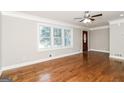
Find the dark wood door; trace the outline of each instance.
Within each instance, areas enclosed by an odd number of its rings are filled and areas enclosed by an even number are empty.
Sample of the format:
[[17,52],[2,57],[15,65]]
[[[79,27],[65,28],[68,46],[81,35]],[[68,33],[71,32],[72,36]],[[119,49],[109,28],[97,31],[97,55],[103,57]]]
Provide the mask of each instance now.
[[88,35],[87,31],[83,31],[83,51],[88,51]]

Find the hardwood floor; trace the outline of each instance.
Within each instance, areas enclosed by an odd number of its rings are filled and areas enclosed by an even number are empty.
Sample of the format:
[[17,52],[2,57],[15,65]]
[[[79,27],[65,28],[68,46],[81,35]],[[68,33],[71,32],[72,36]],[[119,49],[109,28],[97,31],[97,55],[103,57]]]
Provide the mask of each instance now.
[[46,82],[93,82],[105,82],[120,81],[124,81],[124,62],[117,61],[112,59],[109,59],[109,54],[105,53],[95,52],[86,52],[88,53],[79,54],[62,58],[57,59],[49,61],[36,64],[19,68],[6,71],[4,71],[1,77],[1,78],[6,77],[13,80],[13,81],[24,82],[29,82],[29,81],[33,82],[37,82],[41,81]]

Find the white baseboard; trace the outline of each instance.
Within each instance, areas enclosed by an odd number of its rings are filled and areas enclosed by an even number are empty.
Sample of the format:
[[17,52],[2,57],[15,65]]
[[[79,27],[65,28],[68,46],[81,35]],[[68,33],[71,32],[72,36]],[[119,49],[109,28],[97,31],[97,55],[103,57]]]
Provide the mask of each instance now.
[[124,57],[120,57],[111,55],[108,57],[119,60],[123,60],[124,62]]
[[95,51],[100,52],[109,53],[109,51],[103,50],[91,49],[88,50],[91,51]]
[[55,59],[60,58],[67,56],[69,56],[77,54],[82,53],[82,51],[78,51],[78,52],[71,53],[58,56],[47,58],[34,61],[30,62],[26,62],[21,64],[19,64],[8,66],[2,67],[2,71],[10,69],[17,68],[30,65],[43,62]]

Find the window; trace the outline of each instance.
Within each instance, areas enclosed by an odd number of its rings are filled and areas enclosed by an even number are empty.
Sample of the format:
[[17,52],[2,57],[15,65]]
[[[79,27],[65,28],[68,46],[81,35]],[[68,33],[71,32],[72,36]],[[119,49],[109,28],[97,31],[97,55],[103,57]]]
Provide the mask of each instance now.
[[49,27],[44,27],[46,26],[42,27],[44,26],[40,26],[40,35],[39,33],[40,37],[40,42],[39,47],[42,48],[50,48],[51,46],[51,28]]
[[47,50],[52,49],[56,49],[67,48],[72,47],[73,40],[72,39],[72,34],[73,36],[72,31],[73,30],[69,28],[59,27],[51,25],[50,26],[48,25],[41,24],[37,27],[39,28],[38,31],[38,39],[39,49],[44,50],[44,49]]
[[62,47],[62,30],[59,28],[54,28],[53,30],[54,42],[54,47]]
[[71,46],[71,30],[65,29],[64,32],[64,43],[65,47]]

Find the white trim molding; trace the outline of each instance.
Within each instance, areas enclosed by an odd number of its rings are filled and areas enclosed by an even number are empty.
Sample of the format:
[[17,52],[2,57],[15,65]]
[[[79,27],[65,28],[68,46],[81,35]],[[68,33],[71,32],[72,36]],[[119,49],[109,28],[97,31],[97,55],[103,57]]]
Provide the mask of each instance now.
[[93,49],[89,49],[89,51],[93,51],[100,52],[109,53],[109,51],[105,50],[101,50]]
[[78,52],[71,53],[58,56],[47,58],[34,61],[22,63],[23,64],[17,64],[9,66],[2,67],[2,71],[9,70],[7,69],[12,69],[22,67],[35,64],[47,61],[55,59],[64,57],[73,55],[77,54],[82,53],[82,51],[78,51]]
[[28,14],[20,12],[12,12],[2,11],[1,14],[4,15],[14,17],[21,18],[29,20],[37,21],[43,23],[51,24],[63,26],[71,27],[80,28],[81,30],[82,26],[70,24],[65,22],[54,20],[47,18],[45,18],[41,17]]
[[111,55],[108,57],[119,60],[123,60],[124,62],[124,57],[120,57]]
[[106,26],[102,26],[91,28],[90,27],[90,31],[95,30],[106,29],[110,28],[109,27],[107,24]]

